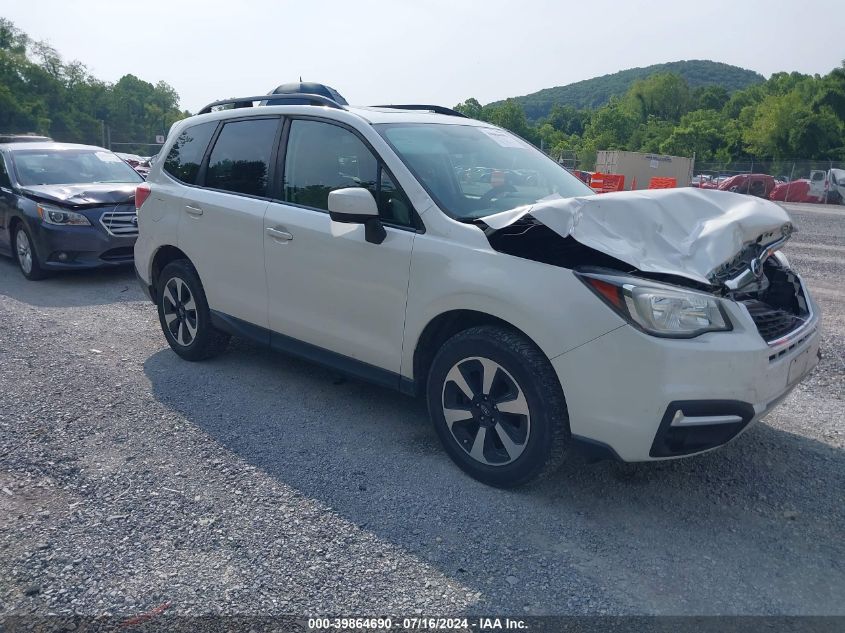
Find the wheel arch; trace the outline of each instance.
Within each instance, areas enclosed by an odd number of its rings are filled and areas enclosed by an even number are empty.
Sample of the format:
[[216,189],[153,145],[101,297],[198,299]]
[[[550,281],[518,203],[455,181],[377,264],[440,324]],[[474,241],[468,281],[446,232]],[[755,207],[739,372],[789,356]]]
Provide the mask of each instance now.
[[14,245],[15,230],[17,226],[24,223],[23,219],[18,215],[12,215],[8,222],[7,227],[10,247],[11,249]]
[[15,258],[15,232],[19,226],[23,226],[26,230],[30,237],[30,246],[35,253],[38,253],[38,246],[35,241],[33,228],[29,224],[25,216],[19,213],[15,213],[8,219],[7,226],[10,251]]
[[538,349],[543,350],[527,333],[502,318],[481,311],[465,309],[455,309],[441,313],[430,320],[423,329],[416,342],[413,355],[413,375],[414,395],[418,396],[424,394],[428,374],[433,360],[438,351],[447,340],[462,331],[478,326],[489,325],[501,327],[515,332],[523,336],[534,344]]
[[185,259],[194,266],[187,254],[177,247],[170,245],[163,245],[157,249],[150,264],[150,287],[153,294],[152,300],[157,303],[159,277],[162,271],[167,264],[180,259]]

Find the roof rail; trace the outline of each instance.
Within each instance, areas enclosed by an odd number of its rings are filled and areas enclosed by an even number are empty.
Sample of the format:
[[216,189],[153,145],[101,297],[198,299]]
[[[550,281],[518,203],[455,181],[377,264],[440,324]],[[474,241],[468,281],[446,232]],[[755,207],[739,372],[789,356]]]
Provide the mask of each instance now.
[[232,105],[236,108],[252,107],[253,102],[284,101],[309,101],[308,105],[324,106],[337,109],[346,109],[332,99],[321,95],[301,93],[294,94],[265,94],[257,96],[245,97],[226,99],[210,103],[201,109],[197,114],[204,114],[212,112],[213,108],[225,105]]
[[470,118],[465,115],[453,109],[447,108],[442,106],[421,104],[406,104],[402,105],[375,105],[370,107],[379,108],[388,108],[402,110],[410,110],[429,111],[434,113],[465,118]]

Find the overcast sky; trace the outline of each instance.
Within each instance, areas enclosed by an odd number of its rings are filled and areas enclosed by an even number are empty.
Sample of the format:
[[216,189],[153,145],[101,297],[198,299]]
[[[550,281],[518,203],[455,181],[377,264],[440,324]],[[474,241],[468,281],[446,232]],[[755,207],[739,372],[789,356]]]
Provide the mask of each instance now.
[[113,82],[129,72],[149,82],[166,81],[182,96],[182,107],[194,111],[217,98],[263,94],[280,83],[299,79],[328,83],[354,104],[418,102],[451,106],[473,95],[484,103],[639,66],[685,59],[710,59],[749,68],[768,76],[782,70],[826,74],[845,58],[842,1],[801,2],[736,0],[617,2],[530,0],[350,0],[340,1],[228,0],[0,0],[0,13],[36,39],[47,40],[66,60],[79,59],[100,79]]

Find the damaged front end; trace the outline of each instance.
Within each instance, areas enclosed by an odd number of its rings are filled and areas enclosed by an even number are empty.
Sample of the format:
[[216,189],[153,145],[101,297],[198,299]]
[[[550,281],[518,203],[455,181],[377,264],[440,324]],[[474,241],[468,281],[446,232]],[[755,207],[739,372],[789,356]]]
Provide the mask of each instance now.
[[573,270],[603,301],[637,327],[652,335],[687,338],[706,332],[732,329],[719,300],[728,299],[744,306],[762,338],[773,347],[800,336],[805,326],[813,321],[812,305],[801,282],[780,250],[795,230],[785,210],[773,203],[737,194],[686,189],[634,192],[543,202],[479,220],[492,247],[499,252]]
[[791,268],[785,255],[778,251],[759,265],[759,272],[752,272],[754,279],[734,289],[727,286],[726,296],[736,301],[745,307],[764,340],[771,346],[777,346],[789,340],[800,337],[805,327],[813,321],[813,309],[799,276]]

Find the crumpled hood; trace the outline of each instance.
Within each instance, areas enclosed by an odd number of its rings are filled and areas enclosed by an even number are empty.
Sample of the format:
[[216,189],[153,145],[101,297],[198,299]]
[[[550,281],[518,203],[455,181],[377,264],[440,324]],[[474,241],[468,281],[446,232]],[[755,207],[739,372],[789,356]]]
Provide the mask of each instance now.
[[99,184],[46,185],[30,186],[23,187],[23,194],[46,201],[72,207],[102,204],[118,204],[127,202],[134,199],[135,190],[137,185],[132,183],[103,183]]
[[792,224],[786,211],[777,204],[755,197],[728,192],[690,188],[622,192],[575,198],[550,200],[481,218],[494,231],[508,226],[528,214],[563,237],[570,236],[582,244],[627,263],[642,271],[682,276],[704,284],[711,284],[711,273],[732,260],[749,244],[768,234],[761,242],[766,244],[792,232]]

